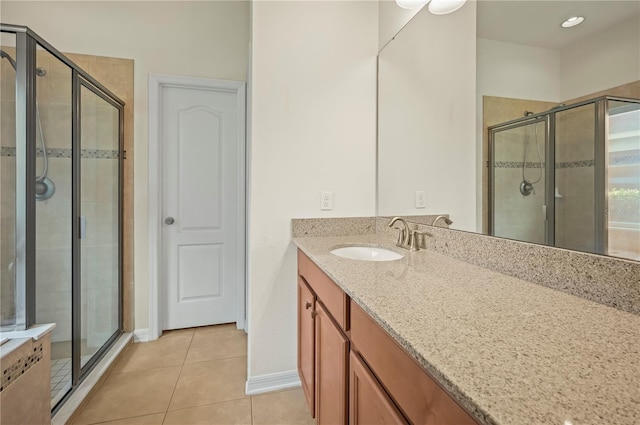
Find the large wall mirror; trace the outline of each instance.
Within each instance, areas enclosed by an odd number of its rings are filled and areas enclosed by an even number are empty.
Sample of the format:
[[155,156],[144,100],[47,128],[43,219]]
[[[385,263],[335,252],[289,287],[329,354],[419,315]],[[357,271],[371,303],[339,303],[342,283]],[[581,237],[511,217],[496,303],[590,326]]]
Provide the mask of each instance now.
[[[447,213],[453,222],[450,228],[640,261],[640,3],[636,1],[470,1],[452,15],[436,16],[423,9],[380,51],[378,85],[378,216],[411,216],[426,224],[426,217]],[[565,29],[562,24],[571,17],[584,17],[584,22]]]

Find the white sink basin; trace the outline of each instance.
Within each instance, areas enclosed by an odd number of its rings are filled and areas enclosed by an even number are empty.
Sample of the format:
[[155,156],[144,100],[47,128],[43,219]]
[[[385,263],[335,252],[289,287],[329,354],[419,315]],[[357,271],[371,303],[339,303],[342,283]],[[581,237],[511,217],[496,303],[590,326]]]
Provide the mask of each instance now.
[[342,247],[331,250],[330,253],[337,256],[350,259],[368,261],[390,261],[397,260],[403,257],[401,254],[384,248],[364,246],[350,246],[348,247]]

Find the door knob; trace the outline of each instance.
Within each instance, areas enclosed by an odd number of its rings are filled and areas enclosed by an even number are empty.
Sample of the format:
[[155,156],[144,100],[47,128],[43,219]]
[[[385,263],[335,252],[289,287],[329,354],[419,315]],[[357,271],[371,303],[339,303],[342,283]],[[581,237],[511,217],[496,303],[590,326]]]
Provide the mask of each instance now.
[[173,217],[167,217],[167,219],[166,217],[164,221],[165,223],[165,224],[169,225],[173,224],[175,220],[174,219]]

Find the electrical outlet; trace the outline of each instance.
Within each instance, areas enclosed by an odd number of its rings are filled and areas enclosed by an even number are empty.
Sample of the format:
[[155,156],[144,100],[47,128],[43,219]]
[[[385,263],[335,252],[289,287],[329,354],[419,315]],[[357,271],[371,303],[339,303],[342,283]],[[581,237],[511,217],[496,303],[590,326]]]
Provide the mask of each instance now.
[[424,191],[416,191],[415,194],[415,208],[426,208],[426,192]]
[[321,194],[321,210],[332,210],[333,208],[333,192],[329,191],[323,191]]

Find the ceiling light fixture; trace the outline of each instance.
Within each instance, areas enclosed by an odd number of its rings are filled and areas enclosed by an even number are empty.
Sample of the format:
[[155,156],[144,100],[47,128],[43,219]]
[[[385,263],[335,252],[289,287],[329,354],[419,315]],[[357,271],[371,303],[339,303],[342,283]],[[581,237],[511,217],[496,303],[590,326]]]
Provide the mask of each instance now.
[[437,15],[441,15],[448,14],[454,12],[462,7],[466,2],[466,0],[433,0],[429,5],[429,11],[433,14]]
[[573,27],[582,23],[585,19],[584,17],[578,16],[573,16],[564,21],[561,25],[564,28],[568,28]]
[[400,7],[404,9],[417,9],[421,8],[426,5],[429,1],[430,0],[396,0],[396,4]]

